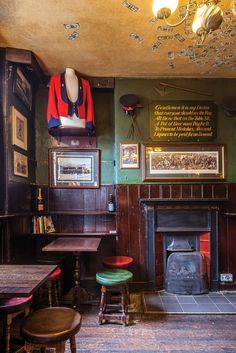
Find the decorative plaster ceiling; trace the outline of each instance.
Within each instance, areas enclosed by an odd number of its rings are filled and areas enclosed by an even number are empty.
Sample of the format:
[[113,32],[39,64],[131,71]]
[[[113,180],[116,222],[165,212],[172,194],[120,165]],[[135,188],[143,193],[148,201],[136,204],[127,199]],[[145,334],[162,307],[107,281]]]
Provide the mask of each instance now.
[[[221,1],[219,4],[224,12],[224,21],[219,29],[208,36],[204,44],[199,44],[197,38],[191,31],[191,24],[197,5],[205,1],[191,1],[190,9],[192,14],[185,23],[178,27],[174,28],[167,27],[162,20],[155,21],[152,12],[152,0],[106,0],[56,0],[0,0],[0,46],[19,48],[30,50],[34,53],[42,64],[47,74],[54,74],[64,71],[64,67],[72,67],[82,74],[90,76],[125,77],[162,77],[166,76],[179,77],[236,77],[236,19],[231,10],[231,0]],[[179,8],[169,21],[176,21],[181,13],[183,13],[188,0],[180,0]]]

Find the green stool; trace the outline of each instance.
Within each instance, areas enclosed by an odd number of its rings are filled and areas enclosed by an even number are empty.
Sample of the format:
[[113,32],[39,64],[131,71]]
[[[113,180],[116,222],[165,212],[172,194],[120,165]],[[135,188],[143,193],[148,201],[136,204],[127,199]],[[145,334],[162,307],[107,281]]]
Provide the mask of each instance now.
[[[133,275],[130,271],[122,269],[111,269],[96,274],[96,281],[102,285],[101,290],[100,310],[98,317],[99,325],[107,322],[118,321],[124,325],[128,325],[129,320],[128,311],[129,296],[128,287],[128,283],[133,280]],[[112,293],[119,293],[118,300],[114,303],[112,300]]]

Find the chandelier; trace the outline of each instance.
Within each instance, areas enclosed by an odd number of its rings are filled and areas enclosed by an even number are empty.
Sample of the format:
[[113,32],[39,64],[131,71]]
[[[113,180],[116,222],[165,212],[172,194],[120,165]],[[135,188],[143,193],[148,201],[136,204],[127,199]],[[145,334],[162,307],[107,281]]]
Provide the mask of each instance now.
[[[203,4],[197,8],[194,19],[192,25],[192,29],[194,33],[201,37],[202,43],[205,39],[207,34],[219,28],[222,22],[223,18],[223,12],[217,4],[219,0],[213,0],[208,3]],[[178,6],[178,0],[153,0],[152,8],[154,15],[157,19],[162,19],[167,25],[171,27],[175,27],[181,24],[185,21],[189,14],[189,10],[190,0],[187,5],[186,12],[183,18],[179,22],[175,23],[170,23],[167,19],[174,13]]]

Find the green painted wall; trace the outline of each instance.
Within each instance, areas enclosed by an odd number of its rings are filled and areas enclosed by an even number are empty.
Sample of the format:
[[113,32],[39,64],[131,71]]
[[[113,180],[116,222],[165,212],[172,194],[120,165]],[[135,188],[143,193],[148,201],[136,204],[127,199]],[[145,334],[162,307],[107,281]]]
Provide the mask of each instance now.
[[101,150],[101,184],[115,184],[115,177],[114,154],[114,91],[106,91],[98,90],[93,92],[93,98],[95,110],[95,118],[97,141],[97,145]]
[[[137,184],[142,183],[142,176],[141,169],[128,170],[119,168],[119,146],[121,142],[129,142],[150,143],[154,142],[149,138],[149,104],[155,101],[170,101],[174,100],[199,101],[207,101],[211,100],[218,106],[217,129],[217,138],[211,143],[221,143],[226,144],[227,162],[227,182],[236,182],[236,163],[235,152],[236,136],[234,137],[236,126],[236,122],[225,116],[221,107],[221,102],[223,97],[229,95],[235,95],[236,87],[236,79],[210,79],[183,78],[179,79],[117,79],[115,87],[115,157],[118,162],[116,170],[116,184]],[[138,109],[136,120],[142,133],[142,139],[137,133],[133,140],[127,140],[127,135],[130,125],[130,119],[125,115],[120,106],[119,99],[122,95],[131,93],[138,96],[143,107]],[[166,88],[166,91],[171,93],[163,97],[157,92],[155,88],[163,91],[163,87],[159,86],[159,82],[164,82],[185,88],[188,88],[204,92],[211,92],[215,95],[211,97],[201,95],[194,93],[176,89]]]
[[[236,138],[234,138],[236,123],[231,119],[226,117],[223,112],[221,106],[222,98],[227,95],[235,95],[236,87],[236,79],[204,79],[183,78],[179,79],[116,79],[114,93],[109,90],[94,90],[93,95],[95,110],[95,116],[97,140],[97,147],[101,149],[101,184],[137,184],[142,183],[142,168],[133,170],[121,169],[119,160],[120,156],[119,150],[120,142],[128,142],[151,143],[152,141],[149,136],[149,104],[154,101],[163,100],[171,101],[172,100],[190,100],[197,101],[212,100],[218,105],[217,130],[217,138],[211,143],[221,143],[226,144],[227,150],[227,182],[236,182],[236,167],[235,148]],[[36,149],[37,171],[37,184],[48,184],[48,148],[62,145],[47,133],[46,113],[48,88],[42,88],[38,91],[36,106]],[[136,94],[140,99],[143,108],[139,108],[136,119],[142,133],[142,138],[136,134],[133,140],[127,138],[128,131],[130,127],[130,118],[126,117],[120,106],[119,99],[121,96],[129,93]],[[158,82],[165,82],[187,88],[194,89],[200,91],[208,91],[214,94],[212,97],[205,96],[181,90],[166,88],[169,94],[162,98],[155,88],[163,90]]]

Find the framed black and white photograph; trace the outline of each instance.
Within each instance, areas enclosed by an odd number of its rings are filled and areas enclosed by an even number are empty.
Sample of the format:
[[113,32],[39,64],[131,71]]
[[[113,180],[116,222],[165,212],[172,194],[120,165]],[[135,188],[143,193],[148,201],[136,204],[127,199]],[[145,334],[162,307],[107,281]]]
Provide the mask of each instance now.
[[50,187],[55,188],[99,188],[100,184],[100,150],[96,149],[80,149],[58,148],[49,149],[49,183]]
[[15,77],[13,85],[13,91],[20,99],[26,106],[31,112],[32,106],[32,87],[30,83],[27,79],[23,73],[20,69],[21,68],[17,68]]
[[120,146],[120,168],[123,169],[138,169],[139,167],[139,144],[137,143],[121,143]]
[[13,173],[14,175],[26,178],[28,177],[28,157],[16,151],[13,151]]
[[167,145],[157,144],[153,145],[149,144],[142,146],[143,164],[142,162],[143,181],[163,181],[161,180],[171,181],[180,180],[185,181],[189,180],[193,181],[212,180],[225,180],[225,145],[201,144],[193,144],[173,145],[171,144]]
[[11,108],[12,124],[12,144],[17,146],[27,151],[27,118],[20,113],[16,108],[12,106]]

